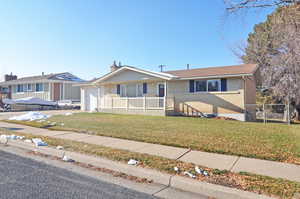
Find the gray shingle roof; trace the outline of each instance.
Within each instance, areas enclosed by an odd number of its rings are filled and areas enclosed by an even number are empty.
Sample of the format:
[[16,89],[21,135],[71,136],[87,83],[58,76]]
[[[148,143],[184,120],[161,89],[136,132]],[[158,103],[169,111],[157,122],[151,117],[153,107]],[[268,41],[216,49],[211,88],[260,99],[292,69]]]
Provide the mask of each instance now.
[[84,82],[84,81],[68,72],[64,72],[65,73],[44,74],[46,75],[31,76],[19,78],[17,80],[13,80],[9,81],[0,82],[0,86],[2,85],[6,85],[22,83],[31,82],[48,81],[52,81],[50,80],[57,81],[62,81],[79,82]]

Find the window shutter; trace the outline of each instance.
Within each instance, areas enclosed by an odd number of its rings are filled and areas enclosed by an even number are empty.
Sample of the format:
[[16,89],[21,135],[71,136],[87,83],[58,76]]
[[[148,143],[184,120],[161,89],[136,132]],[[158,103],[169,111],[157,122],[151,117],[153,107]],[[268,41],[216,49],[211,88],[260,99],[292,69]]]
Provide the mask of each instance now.
[[118,84],[117,87],[117,94],[120,95],[120,84]]
[[143,94],[147,94],[147,83],[143,83]]
[[194,85],[194,80],[190,80],[189,83],[189,90],[192,94],[195,90]]
[[225,78],[221,79],[221,91],[227,91],[227,79],[223,79]]

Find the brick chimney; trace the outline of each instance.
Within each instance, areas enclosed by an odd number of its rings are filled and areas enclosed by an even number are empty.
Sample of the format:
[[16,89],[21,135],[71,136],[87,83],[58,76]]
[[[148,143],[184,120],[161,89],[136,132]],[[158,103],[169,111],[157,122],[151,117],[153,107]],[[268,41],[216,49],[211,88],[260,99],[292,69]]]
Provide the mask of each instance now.
[[6,74],[4,77],[4,81],[6,81],[17,80],[17,76],[12,74],[13,73],[9,74]]
[[111,72],[115,71],[122,67],[120,61],[119,63],[119,67],[116,63],[116,61],[113,62],[113,65],[110,66],[111,70]]

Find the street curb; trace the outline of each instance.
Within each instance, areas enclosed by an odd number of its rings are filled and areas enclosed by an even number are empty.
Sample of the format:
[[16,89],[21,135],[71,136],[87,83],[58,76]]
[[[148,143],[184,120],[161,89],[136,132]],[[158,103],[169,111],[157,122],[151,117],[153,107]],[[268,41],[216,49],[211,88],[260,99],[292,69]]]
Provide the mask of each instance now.
[[64,153],[76,161],[88,164],[95,166],[112,170],[124,173],[141,178],[146,178],[155,182],[153,183],[161,184],[173,188],[192,193],[205,195],[216,198],[237,199],[273,199],[270,197],[236,189],[194,180],[185,177],[179,176],[173,176],[169,174],[165,174],[161,172],[151,169],[144,168],[133,166],[102,158],[68,151],[58,150],[54,148],[48,147],[36,147],[32,144],[23,142],[24,141],[9,140],[8,145],[22,149],[40,152],[40,153],[53,156],[62,157]]
[[49,155],[60,157],[64,154],[74,160],[80,162],[93,165],[98,167],[105,168],[116,171],[124,173],[138,177],[150,179],[158,183],[163,185],[168,186],[171,175],[162,173],[151,169],[143,168],[125,164],[103,158],[78,153],[69,151],[58,150],[54,148],[48,147],[42,146],[44,147],[35,147],[33,144],[20,141],[10,140],[7,145],[20,148],[27,150],[36,151],[44,154]]
[[181,176],[173,176],[171,180],[170,186],[174,188],[184,190],[188,192],[192,192],[198,194],[203,193],[201,194],[205,193],[210,196],[215,198],[238,199],[271,199],[271,197],[256,194],[256,193],[244,191],[237,189],[209,183],[186,178]]

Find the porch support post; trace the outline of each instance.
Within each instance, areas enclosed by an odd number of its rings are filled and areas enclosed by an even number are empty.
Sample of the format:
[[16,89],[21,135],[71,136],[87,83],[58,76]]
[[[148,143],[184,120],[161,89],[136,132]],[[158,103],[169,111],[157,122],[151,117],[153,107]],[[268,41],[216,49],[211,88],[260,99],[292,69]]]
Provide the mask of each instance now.
[[145,112],[146,109],[146,96],[144,96],[143,99],[143,108]]
[[129,99],[130,98],[126,97],[126,110],[130,109],[129,108]]
[[100,88],[101,87],[97,86],[97,109],[98,113],[100,108],[99,105],[100,107],[99,99],[100,101]]
[[164,110],[165,111],[166,111],[167,101],[166,102],[167,96],[167,81],[165,81],[164,84],[164,108],[163,106]]

